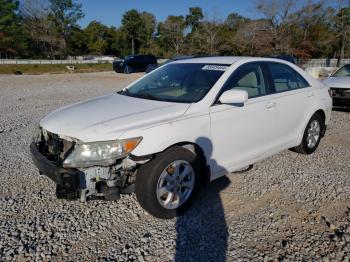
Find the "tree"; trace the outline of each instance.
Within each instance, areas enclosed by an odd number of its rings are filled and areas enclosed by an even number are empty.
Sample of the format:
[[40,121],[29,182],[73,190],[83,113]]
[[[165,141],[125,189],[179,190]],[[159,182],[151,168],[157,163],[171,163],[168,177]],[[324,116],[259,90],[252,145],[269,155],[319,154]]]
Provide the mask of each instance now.
[[93,21],[89,23],[89,24],[84,30],[85,35],[87,42],[87,46],[90,53],[98,55],[104,55],[108,48],[110,43],[107,40],[107,39],[109,32],[109,28],[101,23],[96,21]]
[[325,6],[324,2],[315,2],[311,0],[308,0],[301,8],[289,16],[288,23],[291,24],[291,33],[293,37],[290,43],[292,47],[294,55],[303,58],[310,58],[314,56],[323,56],[330,57],[332,50],[332,43],[334,40],[334,35],[331,31],[332,22],[332,18],[334,15],[334,10]]
[[67,54],[67,42],[74,28],[78,27],[77,23],[80,19],[84,17],[82,10],[82,5],[77,3],[73,0],[50,0],[50,11],[49,18],[54,22],[55,26],[54,30],[56,34],[60,37],[61,41],[61,55],[66,56]]
[[290,13],[292,12],[296,2],[295,0],[256,0],[255,3],[257,11],[263,15],[270,25],[270,30],[265,32],[266,34],[270,34],[272,49],[273,54],[285,53],[290,53],[291,49],[289,44],[290,42],[289,25],[286,21]]
[[133,9],[128,11],[123,15],[122,21],[122,25],[123,29],[127,32],[128,37],[131,41],[131,51],[134,56],[135,53],[135,40],[139,38],[140,34],[140,29],[142,28],[143,22],[143,21],[140,15],[137,10]]
[[50,16],[50,7],[48,2],[44,0],[25,0],[20,7],[20,13],[22,17],[22,26],[25,33],[28,37],[28,43],[30,52],[29,55],[34,58],[39,57],[47,57],[52,58],[59,54],[58,50],[61,44],[61,42],[54,30],[54,23]]
[[148,53],[153,43],[153,33],[155,32],[156,26],[156,19],[154,15],[150,13],[146,12],[144,12],[140,14],[142,22],[142,27],[140,28],[139,35],[139,39],[141,43],[141,48],[144,53]]
[[273,53],[271,42],[271,35],[267,32],[270,32],[271,28],[270,22],[265,19],[260,19],[258,20],[250,20],[243,24],[241,24],[235,36],[235,41],[238,48],[238,53],[242,55],[259,56],[267,55]]
[[236,13],[230,13],[227,17],[225,22],[230,29],[237,29],[240,24],[245,23],[243,22],[250,20]]
[[0,0],[0,57],[12,57],[16,55],[25,48],[23,44],[22,33],[20,22],[20,18],[18,12],[19,2],[11,0]]
[[170,42],[175,51],[175,55],[179,55],[182,50],[182,48],[184,41],[184,32],[186,24],[183,16],[175,16],[169,15],[171,16],[168,16],[164,23],[163,28],[163,36],[162,36],[166,41]]
[[200,30],[200,32],[199,32],[202,37],[204,44],[204,53],[206,54],[213,55],[218,53],[218,45],[219,41],[218,37],[219,31],[219,23],[216,17],[215,17],[209,21],[205,21],[201,23]]
[[200,22],[204,17],[202,10],[200,7],[190,7],[189,10],[189,14],[185,16],[187,17],[185,19],[186,26],[190,27],[192,32],[198,29]]
[[341,62],[344,58],[346,49],[349,43],[350,31],[350,7],[344,8],[346,7],[342,7],[335,16],[334,18],[334,22],[335,30],[337,34],[337,39],[339,39],[337,42],[338,55],[338,59],[337,66],[340,66]]

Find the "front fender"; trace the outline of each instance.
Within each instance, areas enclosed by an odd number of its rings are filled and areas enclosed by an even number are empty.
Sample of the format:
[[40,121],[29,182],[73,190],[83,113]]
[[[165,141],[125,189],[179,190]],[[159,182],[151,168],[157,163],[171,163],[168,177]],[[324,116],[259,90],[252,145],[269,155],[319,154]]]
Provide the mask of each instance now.
[[210,121],[209,114],[199,116],[184,118],[184,119],[173,121],[140,130],[130,131],[122,135],[121,139],[124,138],[136,136],[142,136],[143,138],[140,144],[132,151],[132,155],[139,157],[146,155],[149,155],[161,152],[176,144],[187,142],[196,144],[201,147],[208,161],[209,160],[212,152],[212,147],[210,132]]

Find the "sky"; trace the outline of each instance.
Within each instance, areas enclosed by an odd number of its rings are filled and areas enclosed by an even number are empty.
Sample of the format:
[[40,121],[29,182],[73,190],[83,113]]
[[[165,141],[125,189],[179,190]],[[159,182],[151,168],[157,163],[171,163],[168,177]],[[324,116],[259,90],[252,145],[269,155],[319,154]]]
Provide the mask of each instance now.
[[209,17],[216,16],[223,20],[226,19],[227,15],[233,12],[239,13],[244,16],[253,18],[258,16],[254,10],[253,0],[80,0],[85,16],[79,23],[82,27],[86,27],[91,21],[96,20],[108,26],[120,26],[121,22],[122,16],[127,10],[134,9],[141,11],[146,11],[154,14],[158,21],[164,21],[169,14],[174,15],[187,15],[189,7],[197,6],[201,7],[205,15]]

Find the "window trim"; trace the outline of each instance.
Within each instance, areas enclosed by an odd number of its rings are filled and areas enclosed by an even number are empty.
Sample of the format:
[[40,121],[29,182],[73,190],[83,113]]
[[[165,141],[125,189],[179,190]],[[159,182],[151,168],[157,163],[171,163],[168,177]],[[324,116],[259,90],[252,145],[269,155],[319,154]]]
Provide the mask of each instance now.
[[267,65],[266,65],[261,61],[251,61],[253,62],[248,62],[241,65],[232,72],[231,74],[222,86],[219,92],[218,92],[214,101],[212,104],[212,106],[221,104],[219,100],[220,96],[226,91],[227,86],[232,79],[235,75],[235,74],[241,67],[252,64],[258,64],[261,68],[262,74],[264,79],[264,83],[267,91],[269,91],[265,94],[248,98],[248,100],[256,98],[258,98],[273,94],[274,89],[271,88],[268,78],[269,77]]
[[[300,90],[311,87],[310,83],[299,73],[293,68],[290,66],[286,64],[275,61],[265,61],[261,63],[264,63],[267,71],[269,83],[270,86],[271,84],[271,89],[274,91],[270,94],[277,94],[294,91],[299,90]],[[298,88],[294,89],[290,89],[282,91],[277,92],[276,89],[275,84],[273,80],[272,73],[270,69],[269,64],[276,64],[284,66],[291,70],[294,73],[300,77],[305,83],[306,84],[305,87]]]

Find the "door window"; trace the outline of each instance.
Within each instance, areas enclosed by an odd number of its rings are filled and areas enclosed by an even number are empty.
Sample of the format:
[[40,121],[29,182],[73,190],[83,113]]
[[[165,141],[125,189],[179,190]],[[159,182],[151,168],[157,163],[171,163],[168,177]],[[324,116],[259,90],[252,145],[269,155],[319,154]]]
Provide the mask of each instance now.
[[247,91],[248,95],[248,98],[252,98],[265,95],[269,93],[267,86],[265,83],[264,76],[261,65],[258,63],[249,63],[244,65],[243,65],[234,71],[233,75],[229,79],[225,85],[224,90],[225,91],[232,89],[238,89]]
[[273,63],[269,62],[268,65],[275,90],[276,93],[303,88],[308,87],[309,85],[305,79],[303,77],[290,67],[286,65],[278,63]]

